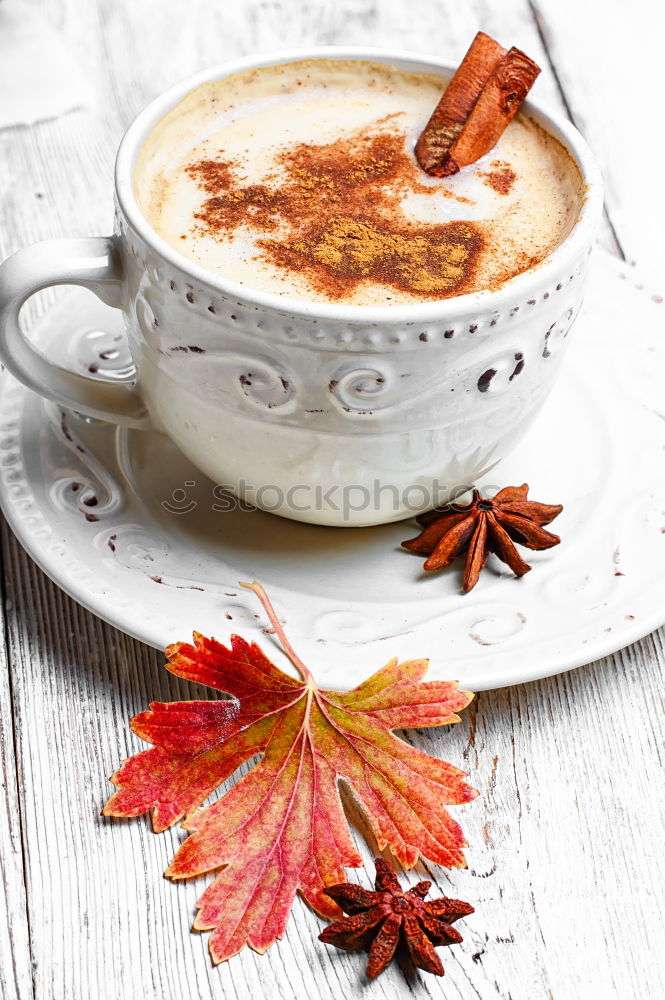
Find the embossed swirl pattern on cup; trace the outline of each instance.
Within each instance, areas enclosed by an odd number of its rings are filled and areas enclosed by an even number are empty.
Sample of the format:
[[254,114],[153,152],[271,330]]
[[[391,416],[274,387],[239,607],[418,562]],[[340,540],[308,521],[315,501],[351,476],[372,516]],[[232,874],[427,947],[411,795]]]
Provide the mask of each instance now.
[[[497,420],[497,426],[509,424],[532,405],[549,389],[571,322],[571,308],[549,325],[537,341],[528,329],[510,336],[510,346],[488,344],[466,352],[449,373],[443,351],[432,357],[432,364],[424,374],[418,358],[406,353],[398,356],[363,356],[353,361],[347,356],[330,352],[315,366],[307,352],[262,351],[260,355],[230,347],[196,350],[177,344],[158,360],[159,370],[182,388],[226,411],[240,412],[250,418],[259,416],[294,426],[335,428],[353,433],[369,431],[380,421],[382,430],[398,430],[406,427],[445,426],[462,419]],[[551,342],[554,350],[545,349]]]
[[442,340],[434,351],[428,350],[426,365],[421,350],[431,346],[429,341],[410,351],[349,355],[346,351],[330,350],[316,356],[309,350],[264,339],[259,352],[253,354],[248,332],[236,325],[230,329],[211,313],[194,326],[171,318],[171,335],[162,335],[158,319],[159,305],[148,306],[144,295],[138,299],[136,313],[139,339],[154,349],[146,353],[163,374],[224,410],[294,426],[333,429],[355,433],[370,432],[379,421],[383,431],[425,426],[449,426],[472,417],[472,424],[482,415],[484,425],[508,426],[548,391],[578,305],[570,296],[546,304],[535,332],[532,314],[496,330],[491,337]]

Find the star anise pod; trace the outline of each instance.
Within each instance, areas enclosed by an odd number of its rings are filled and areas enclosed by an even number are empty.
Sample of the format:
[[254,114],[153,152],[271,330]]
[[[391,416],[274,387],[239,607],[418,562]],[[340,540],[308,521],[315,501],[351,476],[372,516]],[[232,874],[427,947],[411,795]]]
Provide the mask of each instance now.
[[561,505],[549,505],[527,500],[528,484],[517,487],[505,487],[493,498],[482,497],[476,488],[471,503],[463,507],[452,503],[419,516],[417,520],[423,529],[417,537],[402,543],[403,547],[415,552],[429,555],[424,564],[424,570],[435,570],[447,567],[463,553],[467,553],[463,584],[464,593],[470,591],[476,584],[490,552],[507,564],[519,578],[532,568],[522,559],[515,546],[515,542],[534,550],[546,549],[560,543],[560,537],[543,529],[564,509]]
[[399,945],[404,947],[416,967],[439,976],[444,975],[444,968],[433,947],[462,942],[462,935],[450,925],[455,921],[474,912],[474,908],[466,902],[443,897],[425,902],[424,898],[431,887],[431,881],[422,881],[404,893],[393,871],[384,860],[378,857],[375,861],[376,870],[375,891],[369,891],[353,883],[344,883],[331,886],[324,890],[349,915],[330,924],[319,936],[319,940],[347,951],[368,949],[367,977],[374,979],[389,965]]

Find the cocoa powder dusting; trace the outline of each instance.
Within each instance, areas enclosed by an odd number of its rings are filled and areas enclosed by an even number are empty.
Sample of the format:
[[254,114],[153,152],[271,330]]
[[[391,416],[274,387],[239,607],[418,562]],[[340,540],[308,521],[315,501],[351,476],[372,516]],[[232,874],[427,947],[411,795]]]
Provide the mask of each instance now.
[[325,275],[325,290],[331,297],[339,298],[352,291],[361,280],[367,279],[431,298],[446,297],[458,289],[468,277],[477,250],[478,236],[468,223],[454,222],[442,225],[396,231],[393,226],[380,226],[368,219],[338,216],[322,223],[316,223],[306,229],[300,237],[290,241],[260,241],[259,245],[266,250],[274,261],[283,266],[306,274],[315,285],[321,287],[322,271]]
[[493,161],[490,165],[490,170],[486,172],[479,171],[480,176],[484,179],[484,183],[500,194],[507,195],[511,189],[513,184],[516,179],[516,174],[509,165],[500,161]]
[[229,164],[223,161],[209,160],[200,160],[196,165],[185,168],[186,172],[198,180],[199,186],[208,193],[215,194],[222,190],[230,188],[233,182],[233,175]]
[[313,286],[335,300],[349,294],[363,281],[377,282],[423,298],[444,298],[462,292],[472,277],[484,242],[481,229],[474,223],[458,221],[440,224],[415,224],[406,217],[399,202],[410,193],[435,197],[440,188],[422,182],[420,171],[410,153],[403,133],[360,133],[323,145],[299,144],[286,149],[277,157],[275,173],[266,176],[264,184],[246,184],[232,162],[206,159],[190,164],[185,170],[208,196],[195,216],[197,232],[220,239],[246,225],[265,234],[256,244],[262,256],[279,268],[305,274]]

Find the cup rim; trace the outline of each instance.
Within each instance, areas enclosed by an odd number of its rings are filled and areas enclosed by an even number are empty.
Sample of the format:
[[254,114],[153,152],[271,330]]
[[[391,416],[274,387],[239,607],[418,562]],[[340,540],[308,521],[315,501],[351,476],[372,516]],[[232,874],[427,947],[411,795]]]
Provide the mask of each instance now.
[[538,264],[506,281],[498,289],[485,289],[443,299],[382,306],[340,304],[311,301],[254,289],[216,274],[183,256],[154,231],[140,209],[134,193],[133,174],[137,158],[146,139],[157,123],[191,91],[204,84],[245,70],[310,59],[353,60],[386,63],[398,69],[419,72],[455,71],[455,62],[423,53],[391,48],[351,46],[319,46],[285,50],[223,62],[178,82],[153,100],[132,122],[122,138],[115,161],[115,191],[118,205],[131,228],[170,265],[188,275],[192,281],[241,304],[311,320],[333,320],[354,323],[396,324],[450,320],[490,308],[500,309],[506,302],[531,295],[565,268],[566,262],[576,261],[592,242],[603,204],[601,172],[593,154],[576,127],[558,112],[528,98],[523,104],[524,110],[565,146],[579,168],[586,191],[579,218],[566,238]]

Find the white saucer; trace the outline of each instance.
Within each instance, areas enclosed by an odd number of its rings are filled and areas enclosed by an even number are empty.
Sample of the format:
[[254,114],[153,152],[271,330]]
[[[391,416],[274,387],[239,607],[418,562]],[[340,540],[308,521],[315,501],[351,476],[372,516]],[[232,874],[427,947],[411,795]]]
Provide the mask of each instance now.
[[[466,597],[459,592],[461,567],[425,576],[419,558],[400,549],[399,542],[417,533],[410,521],[371,529],[333,529],[299,524],[256,511],[220,511],[212,486],[160,433],[121,430],[62,411],[37,397],[3,372],[0,397],[0,503],[19,540],[44,571],[75,599],[113,625],[156,647],[190,636],[193,629],[225,641],[234,630],[258,641],[283,667],[286,662],[263,629],[268,624],[252,595],[237,587],[238,580],[260,579],[270,594],[296,648],[324,686],[352,687],[391,658],[430,657],[430,678],[455,678],[472,690],[498,687],[561,672],[606,655],[637,639],[665,622],[665,304],[634,285],[622,264],[600,252],[595,257],[585,304],[573,332],[574,340],[554,392],[516,453],[484,479],[492,487],[529,482],[533,499],[566,506],[552,528],[564,539],[553,551],[524,554],[535,569],[519,581],[492,558],[477,587]],[[79,289],[66,295],[33,330],[34,341],[42,345],[67,342],[67,363],[113,371],[126,379],[129,371],[121,315]]]

